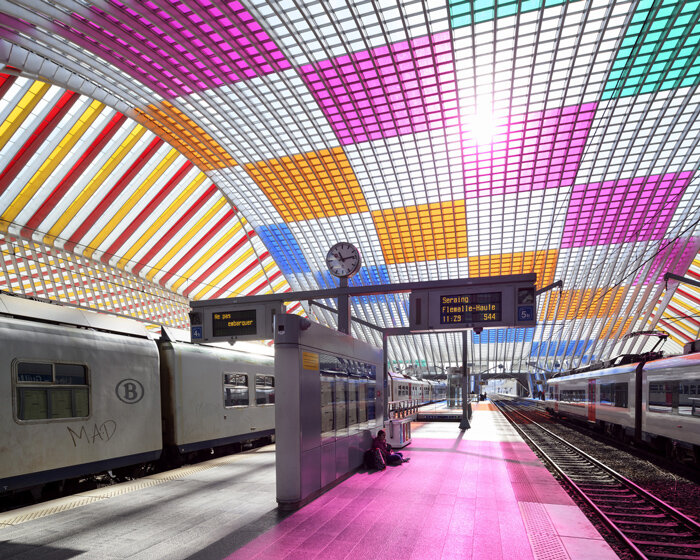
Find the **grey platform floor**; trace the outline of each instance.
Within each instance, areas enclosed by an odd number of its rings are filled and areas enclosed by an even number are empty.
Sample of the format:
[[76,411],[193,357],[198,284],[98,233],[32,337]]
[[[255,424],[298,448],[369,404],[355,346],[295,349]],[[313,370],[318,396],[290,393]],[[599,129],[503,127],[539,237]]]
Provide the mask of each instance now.
[[5,560],[115,560],[119,559],[150,560],[165,559],[220,560],[280,522],[283,514],[278,514],[275,489],[275,446],[261,448],[125,483],[0,514],[0,559]]

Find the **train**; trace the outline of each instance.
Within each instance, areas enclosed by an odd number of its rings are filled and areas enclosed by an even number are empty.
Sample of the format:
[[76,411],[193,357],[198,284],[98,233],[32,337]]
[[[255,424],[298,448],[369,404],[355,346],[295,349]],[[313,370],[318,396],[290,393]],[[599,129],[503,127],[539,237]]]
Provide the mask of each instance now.
[[[275,360],[268,348],[247,352],[235,349],[193,344],[178,339],[166,328],[157,336],[135,320],[0,292],[0,419],[3,429],[0,439],[0,497],[30,488],[34,494],[57,485],[60,492],[66,482],[108,474],[111,481],[133,478],[205,457],[237,451],[243,447],[273,442],[275,433]],[[445,399],[446,382],[418,379],[399,374],[388,375],[388,399],[423,404]]]
[[273,357],[264,353],[189,344],[167,336],[155,337],[136,321],[1,293],[0,298],[0,421],[3,428],[0,437],[0,495],[107,472],[114,477],[138,476],[158,467],[158,461],[171,465],[191,460],[196,453],[212,454],[214,449],[236,451],[242,446],[274,441],[275,374]]
[[421,379],[398,372],[388,371],[389,394],[388,399],[390,403],[410,403],[418,406],[440,401],[445,400],[447,392],[447,385],[445,380]]
[[616,438],[645,444],[675,460],[700,465],[700,352],[640,361],[598,370],[589,371],[554,377],[548,380],[544,402],[540,403],[551,415],[568,417],[586,422]]

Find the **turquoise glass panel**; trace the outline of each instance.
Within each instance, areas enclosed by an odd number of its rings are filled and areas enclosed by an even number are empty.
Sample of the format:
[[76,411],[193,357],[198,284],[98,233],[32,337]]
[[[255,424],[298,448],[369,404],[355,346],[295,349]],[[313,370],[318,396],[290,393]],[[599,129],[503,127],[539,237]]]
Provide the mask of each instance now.
[[522,13],[530,12],[560,5],[577,0],[521,0],[517,1],[511,0],[448,0],[451,28],[465,27],[474,23],[480,23],[500,18],[513,16]]
[[619,50],[611,68],[602,96],[603,100],[685,87],[697,86],[700,73],[700,63],[698,55],[700,48],[700,2],[685,2],[681,0],[643,0],[638,6],[621,44],[623,48]]

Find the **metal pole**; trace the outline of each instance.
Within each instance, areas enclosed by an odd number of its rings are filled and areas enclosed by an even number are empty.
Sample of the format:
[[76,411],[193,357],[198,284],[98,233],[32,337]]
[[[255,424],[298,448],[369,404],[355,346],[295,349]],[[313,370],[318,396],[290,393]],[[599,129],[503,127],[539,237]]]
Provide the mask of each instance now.
[[462,418],[460,422],[459,429],[463,431],[469,429],[470,429],[471,405],[469,398],[469,372],[467,364],[467,331],[462,331],[462,340],[463,344],[462,353]]
[[[349,297],[348,293],[343,295],[338,295],[337,301],[338,311],[338,331],[342,332],[346,334],[350,334],[350,312]],[[340,278],[340,288],[348,288],[348,278]]]

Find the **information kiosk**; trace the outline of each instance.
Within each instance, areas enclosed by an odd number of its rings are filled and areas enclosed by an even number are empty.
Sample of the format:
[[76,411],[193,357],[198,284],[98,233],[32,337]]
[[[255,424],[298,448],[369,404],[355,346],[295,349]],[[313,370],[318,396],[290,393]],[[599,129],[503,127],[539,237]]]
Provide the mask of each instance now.
[[281,509],[297,509],[347,477],[362,465],[364,452],[371,447],[372,437],[384,423],[383,394],[383,350],[336,331],[322,326],[296,315],[275,315],[275,368],[278,398],[275,407],[276,442],[277,500]]

